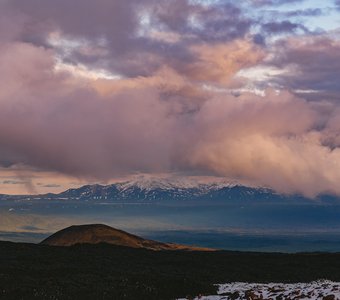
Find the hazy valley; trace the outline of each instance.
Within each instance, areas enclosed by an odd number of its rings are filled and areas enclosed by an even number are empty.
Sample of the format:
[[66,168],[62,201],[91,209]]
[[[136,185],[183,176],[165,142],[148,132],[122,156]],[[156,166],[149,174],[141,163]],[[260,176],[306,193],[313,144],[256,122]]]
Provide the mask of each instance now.
[[196,184],[183,182],[153,181],[137,181],[105,186],[97,185],[90,185],[56,194],[21,196],[2,195],[0,202],[2,217],[0,221],[1,229],[0,238],[4,240],[38,242],[51,233],[70,225],[92,223],[103,223],[147,237],[167,242],[188,242],[193,245],[233,250],[284,251],[288,252],[321,250],[326,251],[339,251],[340,230],[340,202],[337,197],[325,195],[316,199],[310,199],[297,195],[281,195],[269,189],[247,187],[228,183]]

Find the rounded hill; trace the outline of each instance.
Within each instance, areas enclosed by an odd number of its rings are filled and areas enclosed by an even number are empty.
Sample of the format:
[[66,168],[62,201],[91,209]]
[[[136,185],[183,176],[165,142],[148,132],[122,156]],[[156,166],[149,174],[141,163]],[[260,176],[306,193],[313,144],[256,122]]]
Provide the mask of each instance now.
[[59,231],[42,241],[41,244],[53,246],[72,246],[78,244],[95,244],[104,243],[133,248],[141,248],[153,250],[186,250],[193,251],[197,250],[206,251],[211,249],[193,247],[169,243],[164,243],[146,239],[140,237],[102,224],[91,224],[87,225],[74,225]]

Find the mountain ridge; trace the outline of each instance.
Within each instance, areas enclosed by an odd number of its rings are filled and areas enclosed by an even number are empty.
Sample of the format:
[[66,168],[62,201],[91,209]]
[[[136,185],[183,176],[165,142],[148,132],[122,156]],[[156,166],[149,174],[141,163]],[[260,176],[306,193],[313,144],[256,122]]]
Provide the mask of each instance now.
[[[90,184],[75,188],[71,188],[59,193],[49,193],[37,195],[0,195],[0,200],[60,200],[114,202],[152,202],[177,200],[184,201],[188,200],[193,201],[209,200],[210,201],[244,201],[267,201],[271,200],[286,201],[297,200],[310,202],[311,199],[299,194],[280,194],[269,188],[263,187],[251,187],[232,182],[221,181],[217,182],[204,183],[196,181],[176,180],[148,180],[143,179],[139,180],[124,181],[106,185],[96,184]],[[335,202],[339,202],[340,198],[332,195],[324,194],[316,197],[315,200],[325,201],[330,203]]]
[[239,184],[240,183],[221,180],[212,181],[208,182],[190,179],[173,177],[169,178],[156,178],[145,176],[140,176],[131,180],[118,182],[108,185],[94,184],[85,185],[79,188],[72,188],[51,197],[59,197],[67,199],[99,200],[140,201],[176,200],[226,199],[248,197],[254,194],[261,195],[262,198],[266,198],[266,195],[271,197],[276,194],[273,190],[262,187],[250,187]]

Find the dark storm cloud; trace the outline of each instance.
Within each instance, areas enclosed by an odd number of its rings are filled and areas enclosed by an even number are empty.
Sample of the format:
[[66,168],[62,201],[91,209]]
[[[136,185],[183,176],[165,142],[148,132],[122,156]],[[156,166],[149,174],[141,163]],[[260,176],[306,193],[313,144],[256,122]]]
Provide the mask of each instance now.
[[[162,1],[147,0],[142,2],[134,0],[122,0],[110,1],[104,0],[96,1],[84,0],[68,1],[64,0],[58,1],[32,0],[23,1],[14,0],[7,3],[8,9],[25,17],[25,29],[21,34],[21,39],[30,42],[40,45],[48,46],[49,33],[56,31],[61,31],[65,38],[77,39],[79,43],[97,45],[96,50],[85,45],[59,53],[68,61],[75,64],[80,62],[93,67],[102,67],[109,68],[112,72],[131,77],[139,75],[144,76],[154,71],[164,64],[170,64],[175,68],[187,61],[189,63],[195,59],[187,49],[190,45],[200,42],[223,42],[243,37],[249,31],[252,21],[245,17],[239,8],[229,3],[216,6],[204,6],[198,3],[192,3],[186,0]],[[149,36],[141,35],[143,24],[146,20],[151,23],[143,25],[161,31],[165,29],[179,35],[182,43],[170,43],[164,40],[153,39]]]
[[293,71],[288,73],[277,78],[281,86],[299,90],[314,91],[307,96],[316,100],[320,99],[320,95],[327,99],[340,99],[339,95],[340,91],[340,84],[338,78],[340,78],[340,43],[329,37],[321,35],[314,37],[309,36],[292,38],[279,42],[276,46],[275,57],[272,62],[276,67],[283,68],[288,65],[295,67]]
[[24,185],[28,183],[26,181],[10,180],[5,180],[1,182],[3,183],[1,184],[5,184],[18,185]]
[[291,33],[295,32],[300,29],[304,31],[307,31],[305,27],[303,25],[289,21],[285,20],[287,21],[275,22],[269,22],[262,25],[262,29],[266,32],[270,34],[287,33]]
[[245,17],[240,8],[233,4],[229,3],[216,5],[207,7],[197,4],[191,4],[185,1],[177,0],[175,1],[163,2],[155,8],[155,20],[161,27],[164,25],[170,29],[182,34],[193,35],[192,38],[207,41],[225,41],[242,37],[247,33],[252,24],[252,20]]
[[35,37],[34,35],[46,35],[51,31],[56,30],[60,30],[67,35],[88,39],[92,41],[98,40],[106,37],[110,45],[115,51],[120,52],[129,48],[138,24],[138,16],[136,12],[138,8],[138,1],[130,0],[117,0],[113,1],[101,0],[95,2],[90,0],[76,0],[72,1],[62,0],[58,1],[32,0],[23,1],[19,0],[12,0],[7,2],[8,8],[27,17],[26,28],[23,34],[23,38]]
[[319,16],[323,15],[327,13],[326,11],[319,8],[308,8],[310,9],[306,9],[291,11],[285,12],[284,15],[288,17],[312,17]]
[[42,183],[38,184],[40,183],[36,184],[44,188],[57,188],[62,186],[58,184],[40,184]]
[[307,0],[250,0],[253,5],[258,6],[278,6],[287,4],[291,4],[304,2]]
[[340,0],[335,0],[336,7],[337,6],[340,10]]
[[265,8],[267,9],[261,9],[261,13],[262,21],[259,23],[264,23],[265,21],[263,20],[267,20],[271,22],[276,22],[283,21],[294,22],[298,24],[304,24],[302,23],[298,23],[298,21],[301,22],[307,18],[310,17],[317,17],[329,14],[329,13],[332,9],[331,8],[327,9],[313,8],[301,9],[286,11],[275,9],[274,10]]

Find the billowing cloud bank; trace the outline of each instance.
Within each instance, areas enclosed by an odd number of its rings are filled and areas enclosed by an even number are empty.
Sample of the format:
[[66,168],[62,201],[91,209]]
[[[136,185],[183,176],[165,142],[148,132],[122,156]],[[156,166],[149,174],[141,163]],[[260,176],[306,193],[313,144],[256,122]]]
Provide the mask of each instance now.
[[[245,8],[225,1],[221,4],[205,4],[198,1],[125,1],[92,1],[0,0],[0,165],[4,168],[12,168],[18,165],[37,170],[45,170],[83,178],[106,180],[122,175],[138,172],[216,175],[246,183],[271,187],[281,192],[298,192],[310,196],[326,192],[340,194],[340,110],[339,101],[340,83],[340,40],[337,32],[296,32],[295,28],[305,28],[301,22],[296,26],[280,26],[288,23],[264,20],[259,26],[259,20],[244,12]],[[251,0],[247,5],[257,7],[270,4]]]

